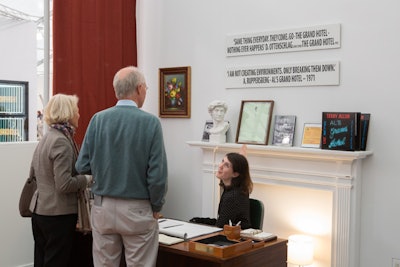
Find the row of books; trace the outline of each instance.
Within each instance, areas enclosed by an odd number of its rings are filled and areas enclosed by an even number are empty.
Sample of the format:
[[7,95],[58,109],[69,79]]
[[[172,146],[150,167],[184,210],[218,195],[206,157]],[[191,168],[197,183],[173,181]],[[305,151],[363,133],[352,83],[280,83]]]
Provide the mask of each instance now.
[[321,149],[342,150],[351,151],[366,150],[367,141],[370,118],[370,113],[352,112],[323,112],[322,117]]
[[[322,119],[321,123],[309,125],[306,124],[303,130],[303,135],[302,146],[306,147],[310,145],[309,147],[318,147],[322,149],[352,151],[365,151],[367,146],[368,133],[371,114],[369,113],[353,112],[322,112]],[[275,115],[272,145],[288,146],[292,146],[294,137],[296,122],[296,115]]]

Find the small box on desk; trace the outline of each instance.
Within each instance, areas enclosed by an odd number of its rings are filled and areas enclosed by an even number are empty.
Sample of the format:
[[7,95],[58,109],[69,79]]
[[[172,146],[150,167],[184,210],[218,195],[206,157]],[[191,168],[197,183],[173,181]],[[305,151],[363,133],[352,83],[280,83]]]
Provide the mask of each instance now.
[[193,241],[189,241],[189,251],[193,252],[197,252],[217,257],[224,258],[231,256],[239,252],[247,251],[252,248],[252,240],[228,240],[225,235],[215,235],[215,236]]

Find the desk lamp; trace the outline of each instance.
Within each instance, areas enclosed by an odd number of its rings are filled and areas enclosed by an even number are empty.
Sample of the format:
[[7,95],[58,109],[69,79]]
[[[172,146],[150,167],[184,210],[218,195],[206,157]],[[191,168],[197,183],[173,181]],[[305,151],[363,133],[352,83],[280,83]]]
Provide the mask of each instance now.
[[313,259],[314,249],[313,241],[311,237],[304,235],[291,235],[288,239],[288,260],[287,258],[288,263],[289,263],[301,266],[310,265],[313,263]]

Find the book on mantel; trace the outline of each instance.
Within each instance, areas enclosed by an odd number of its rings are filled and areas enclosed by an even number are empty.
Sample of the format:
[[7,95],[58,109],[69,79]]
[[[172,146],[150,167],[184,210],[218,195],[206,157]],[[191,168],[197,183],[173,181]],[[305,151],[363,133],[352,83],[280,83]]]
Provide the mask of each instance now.
[[367,146],[367,142],[369,127],[371,113],[361,113],[361,120],[360,133],[361,131],[360,138],[360,149],[361,151],[365,151]]
[[287,146],[292,146],[294,137],[295,130],[296,116],[294,115],[275,115],[274,128],[273,134],[272,145]]
[[322,122],[321,145],[322,149],[338,150],[349,151],[353,151],[360,150],[360,126],[361,112],[322,112]]

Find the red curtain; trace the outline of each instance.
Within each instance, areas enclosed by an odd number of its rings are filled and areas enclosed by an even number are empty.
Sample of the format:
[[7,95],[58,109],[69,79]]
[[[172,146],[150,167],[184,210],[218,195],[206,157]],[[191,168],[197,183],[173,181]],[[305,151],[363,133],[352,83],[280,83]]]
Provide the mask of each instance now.
[[130,65],[137,65],[136,18],[136,0],[53,0],[53,93],[76,94],[79,98],[80,117],[76,140],[79,145],[81,144],[88,124],[92,115],[96,112],[114,105],[116,101],[112,83],[115,72],[120,68]]

